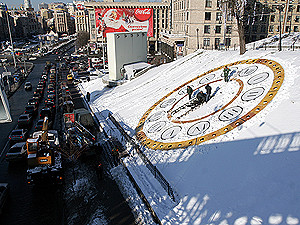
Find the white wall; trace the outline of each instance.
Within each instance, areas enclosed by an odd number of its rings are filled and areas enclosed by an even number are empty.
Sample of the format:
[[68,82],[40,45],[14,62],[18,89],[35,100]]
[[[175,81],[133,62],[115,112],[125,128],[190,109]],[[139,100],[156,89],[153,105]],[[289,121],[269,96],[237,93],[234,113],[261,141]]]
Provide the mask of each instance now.
[[114,33],[107,33],[107,52],[108,58],[109,80],[118,80],[123,78],[121,75],[120,70],[123,66],[125,64],[133,63],[142,61],[147,62],[147,32],[118,32]]

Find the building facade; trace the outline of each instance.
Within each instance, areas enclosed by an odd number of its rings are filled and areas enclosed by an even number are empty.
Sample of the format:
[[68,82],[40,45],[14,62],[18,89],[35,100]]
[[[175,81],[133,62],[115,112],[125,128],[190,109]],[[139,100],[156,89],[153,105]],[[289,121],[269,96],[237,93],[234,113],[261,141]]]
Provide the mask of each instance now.
[[237,26],[234,17],[223,11],[219,0],[207,0],[203,1],[191,0],[173,0],[171,4],[172,12],[172,26],[168,33],[161,33],[161,41],[171,47],[169,51],[163,53],[168,56],[173,49],[175,53],[174,54],[176,58],[189,54],[200,48],[211,49],[218,49],[223,46],[226,47],[232,47],[237,46],[239,40]]
[[54,24],[56,32],[60,34],[73,34],[75,31],[75,21],[71,18],[69,13],[65,10],[57,10],[57,8],[54,12]]
[[253,13],[249,13],[247,20],[245,24],[245,33],[246,43],[251,42],[259,40],[268,37],[276,35],[280,33],[296,32],[299,32],[300,22],[300,0],[285,0],[281,1],[265,0],[258,1],[254,1],[248,3],[251,5],[247,8],[255,9]]
[[79,31],[90,32],[89,22],[88,11],[85,9],[77,9],[75,12],[75,27],[76,33],[81,32]]

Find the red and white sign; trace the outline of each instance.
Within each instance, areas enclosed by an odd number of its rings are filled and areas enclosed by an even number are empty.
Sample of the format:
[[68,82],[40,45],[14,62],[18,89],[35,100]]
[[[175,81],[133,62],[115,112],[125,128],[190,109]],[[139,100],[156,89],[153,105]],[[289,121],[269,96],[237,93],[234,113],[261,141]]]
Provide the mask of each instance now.
[[95,9],[96,19],[96,24],[98,36],[102,37],[106,37],[106,33],[117,32],[136,32],[140,31],[143,32],[147,32],[147,36],[149,37],[153,36],[153,9],[149,8],[124,9],[114,8],[116,9],[109,9]]
[[76,5],[76,8],[79,10],[83,10],[84,9],[84,5],[79,3],[79,4]]
[[65,120],[65,122],[67,122],[71,121],[73,124],[75,121],[75,117],[74,113],[66,113],[64,114]]

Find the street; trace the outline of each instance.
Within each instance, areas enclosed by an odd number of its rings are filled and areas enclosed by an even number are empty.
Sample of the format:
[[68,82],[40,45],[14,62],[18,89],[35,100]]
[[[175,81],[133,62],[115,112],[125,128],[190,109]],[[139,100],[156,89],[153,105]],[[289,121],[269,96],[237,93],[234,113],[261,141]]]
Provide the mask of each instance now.
[[[64,159],[64,166],[65,184],[62,188],[50,187],[44,187],[42,188],[28,185],[26,179],[27,162],[9,164],[5,159],[5,155],[9,148],[8,139],[8,135],[17,125],[18,116],[23,113],[28,100],[32,97],[33,92],[36,88],[47,60],[54,63],[56,56],[52,55],[34,61],[35,66],[33,70],[26,80],[31,82],[33,86],[32,91],[24,91],[24,82],[20,87],[9,99],[11,114],[13,122],[0,125],[0,182],[7,182],[10,186],[10,192],[8,201],[0,218],[0,224],[11,225],[15,224],[22,225],[37,225],[82,224],[86,224],[93,219],[100,209],[102,213],[100,216],[105,223],[114,225],[117,224],[135,224],[135,219],[126,201],[123,197],[117,185],[110,175],[111,163],[106,161],[108,158],[104,157],[97,153],[97,157],[87,158],[89,157],[80,158],[76,161]],[[88,180],[89,192],[83,195],[80,190],[79,194],[74,192],[74,184],[83,177]],[[75,87],[71,85],[70,89],[76,109],[84,107],[83,100]],[[100,182],[97,178],[94,165],[101,161],[104,166],[104,177]],[[61,126],[61,116],[58,109],[53,128],[59,130]],[[44,106],[43,100],[39,106],[39,110]],[[35,124],[38,118],[35,118],[33,125]],[[66,73],[61,75],[65,79]],[[88,189],[83,186],[83,190]],[[32,127],[31,132],[34,132]]]
[[[31,224],[63,224],[62,194],[59,190],[48,188],[45,190],[29,187],[26,180],[26,174],[27,166],[26,162],[22,163],[14,163],[10,165],[9,163],[5,161],[5,155],[9,148],[8,139],[9,134],[17,125],[18,116],[23,113],[28,100],[32,97],[34,91],[25,91],[23,83],[18,90],[9,98],[10,109],[13,122],[0,125],[0,147],[1,151],[0,164],[0,182],[7,182],[10,186],[10,195],[6,206],[3,211],[3,213],[0,217],[0,224],[22,224],[26,225]],[[33,90],[35,90],[45,65],[45,61],[53,61],[54,63],[55,56],[50,56],[34,61],[35,66],[33,70],[26,80],[31,82],[33,86]]]

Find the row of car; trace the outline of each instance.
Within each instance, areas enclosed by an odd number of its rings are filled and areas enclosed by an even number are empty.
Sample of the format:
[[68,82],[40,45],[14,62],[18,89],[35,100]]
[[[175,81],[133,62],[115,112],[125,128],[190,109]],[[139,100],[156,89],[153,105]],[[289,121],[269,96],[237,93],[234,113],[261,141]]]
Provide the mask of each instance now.
[[40,111],[39,115],[39,119],[35,126],[35,131],[42,130],[44,118],[46,115],[49,119],[48,127],[52,127],[54,114],[55,105],[56,87],[56,74],[55,67],[51,67],[51,69],[46,66],[40,79],[37,87],[34,93],[32,98],[28,101],[27,105],[23,114],[19,116],[17,129],[13,130],[9,136],[9,140],[12,145],[7,154],[6,155],[6,161],[14,161],[25,158],[27,153],[26,148],[26,141],[29,135],[29,130],[32,126],[33,120],[38,114],[38,109],[39,105],[43,98],[46,85],[48,78],[49,69],[50,69],[49,82],[47,86],[47,96],[45,102],[45,106]]

